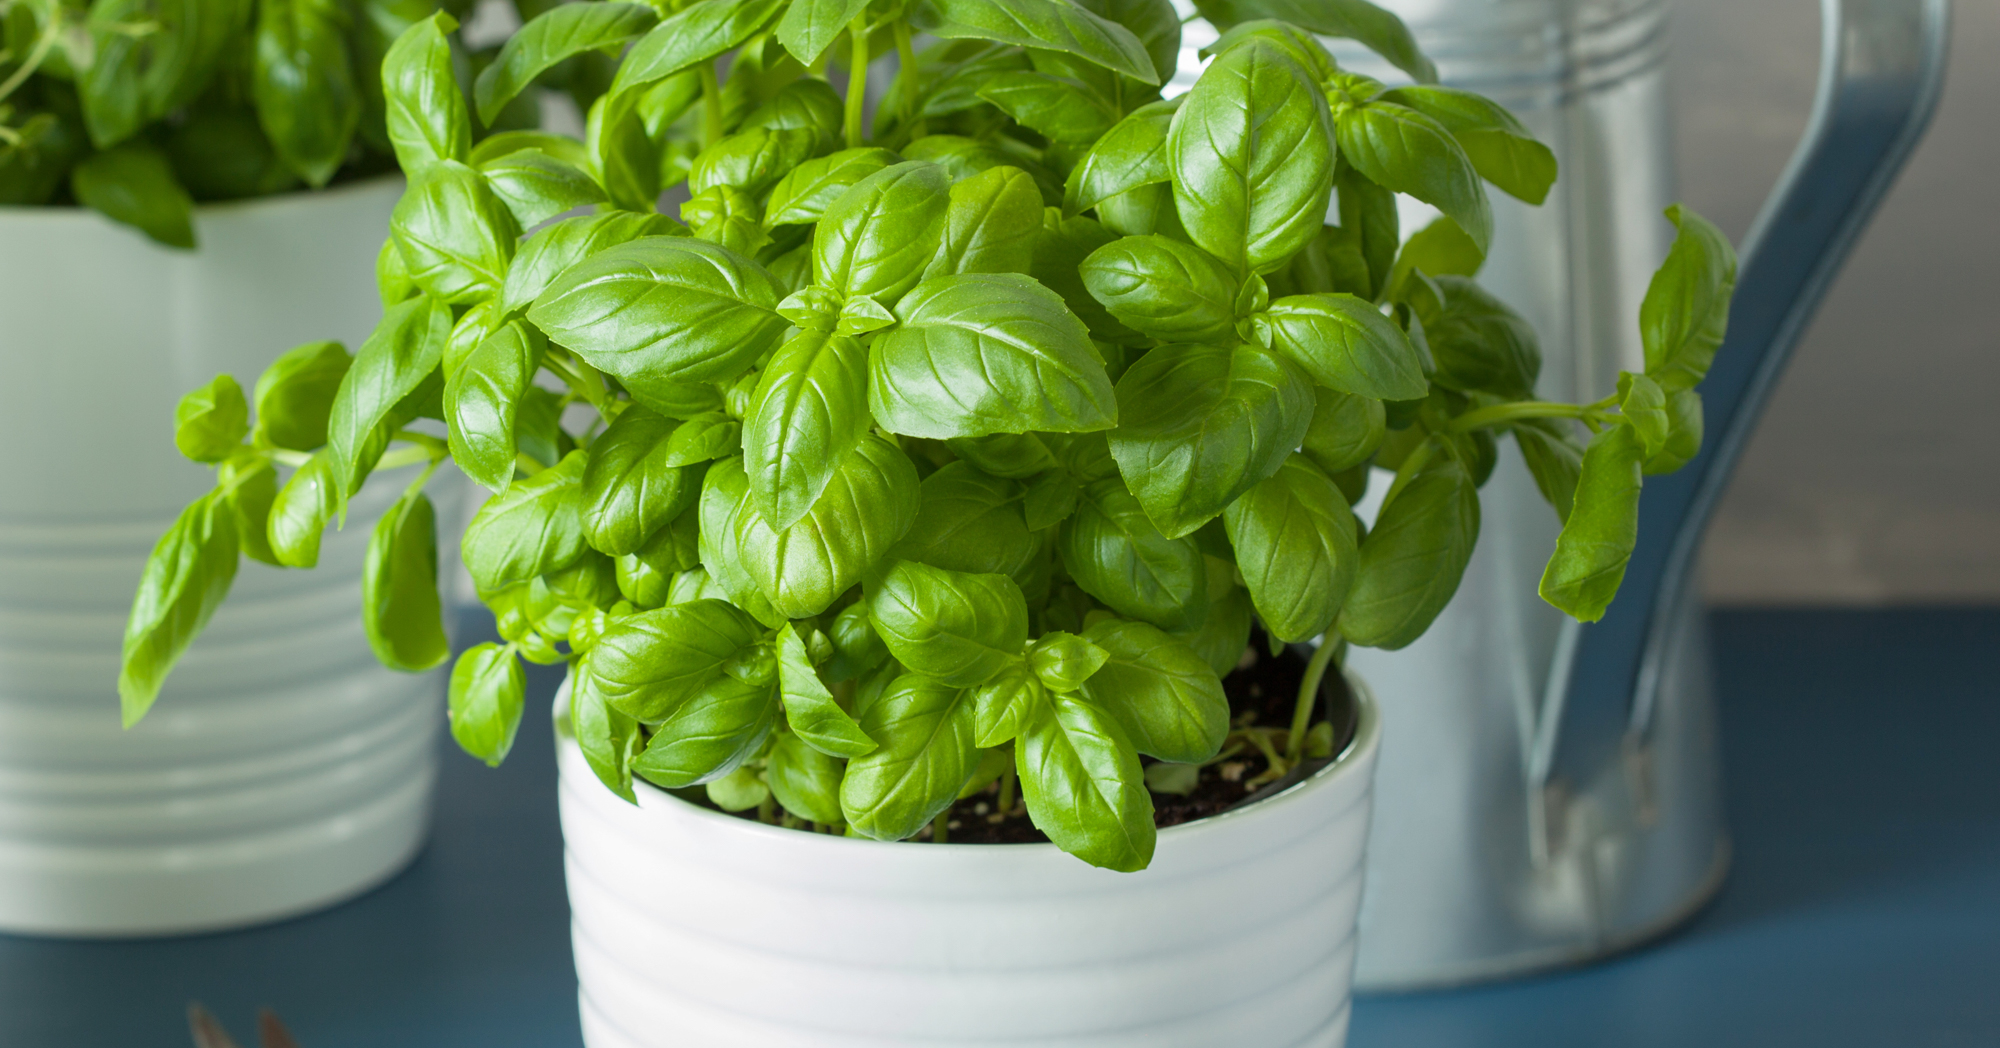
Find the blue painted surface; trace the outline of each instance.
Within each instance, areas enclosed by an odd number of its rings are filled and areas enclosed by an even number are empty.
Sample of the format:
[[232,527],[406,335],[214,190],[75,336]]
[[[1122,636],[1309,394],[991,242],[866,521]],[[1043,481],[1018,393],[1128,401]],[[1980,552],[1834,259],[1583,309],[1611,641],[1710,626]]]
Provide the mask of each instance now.
[[[1357,1008],[1350,1048],[1563,1048],[1567,1046],[2000,1046],[2000,671],[1994,670],[2000,611],[1780,612],[1722,613],[1715,621],[1735,867],[1718,901],[1685,930],[1650,948],[1591,968],[1469,990],[1364,1000]],[[408,873],[358,901],[324,914],[244,933],[138,943],[70,943],[0,937],[0,1046],[7,1048],[184,1048],[184,1003],[200,998],[245,1038],[256,1006],[275,1005],[307,1048],[574,1048],[578,1043],[546,718],[531,718],[506,766],[495,772],[453,753],[444,764],[436,838]]]

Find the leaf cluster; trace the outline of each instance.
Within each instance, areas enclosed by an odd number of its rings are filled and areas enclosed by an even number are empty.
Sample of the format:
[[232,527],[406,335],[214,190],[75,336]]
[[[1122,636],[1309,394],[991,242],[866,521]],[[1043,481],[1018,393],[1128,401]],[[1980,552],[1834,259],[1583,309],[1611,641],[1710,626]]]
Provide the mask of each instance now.
[[[435,52],[438,22],[416,25],[390,53],[391,127],[413,178],[379,265],[386,315],[350,365],[339,349],[296,350],[259,382],[254,436],[240,396],[218,387],[184,406],[182,448],[223,465],[224,484],[163,541],[128,634],[128,710],[140,709],[228,580],[177,566],[244,533],[239,463],[303,458],[266,517],[272,553],[294,565],[371,471],[448,456],[494,494],[465,531],[461,551],[503,640],[466,651],[451,676],[451,728],[468,752],[497,763],[509,749],[524,706],[522,661],[569,664],[569,725],[603,783],[630,799],[636,778],[783,821],[891,840],[915,835],[960,796],[999,780],[1057,845],[1100,867],[1143,868],[1155,844],[1145,759],[1185,767],[1211,761],[1231,741],[1263,749],[1275,776],[1306,755],[1318,675],[1345,643],[1401,648],[1422,634],[1455,592],[1479,531],[1478,489],[1511,433],[1565,525],[1541,590],[1578,618],[1602,615],[1633,547],[1640,472],[1677,467],[1699,447],[1698,382],[1721,336],[1735,263],[1725,240],[1689,213],[1641,314],[1648,365],[1595,405],[1534,400],[1540,356],[1531,327],[1473,280],[1492,237],[1485,185],[1537,202],[1555,177],[1551,155],[1490,101],[1425,82],[1394,89],[1340,70],[1313,33],[1247,1],[1210,11],[1225,30],[1191,92],[1163,100],[1181,29],[1167,0],[699,0],[658,17],[633,3],[565,4],[527,23],[474,86],[477,107],[494,109],[580,48],[626,48],[579,141],[538,134],[508,158],[465,142],[466,111]],[[378,526],[366,617],[385,662],[414,669],[436,661],[433,542],[420,480]],[[1242,657],[1255,622],[1278,643],[1323,639],[1289,727],[1233,725],[1219,681]],[[1428,80],[1399,22],[1367,4],[1341,0],[1309,28],[1355,35]],[[1445,217],[1404,238],[1396,195],[1428,201]],[[1353,514],[1374,470],[1394,474],[1372,529]],[[893,50],[897,75],[871,110],[863,88],[875,57]],[[446,423],[446,449],[405,427],[428,414]],[[666,188],[682,188],[677,220],[656,209]]]

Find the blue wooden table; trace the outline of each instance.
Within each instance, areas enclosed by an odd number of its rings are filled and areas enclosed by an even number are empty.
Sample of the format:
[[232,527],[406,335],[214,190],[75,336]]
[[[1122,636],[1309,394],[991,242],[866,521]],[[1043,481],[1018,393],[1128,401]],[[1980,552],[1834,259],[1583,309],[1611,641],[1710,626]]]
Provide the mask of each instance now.
[[[1468,990],[1365,1000],[1357,1007],[1350,1048],[1472,1048],[1594,1046],[2000,1046],[2000,669],[2000,610],[1860,612],[1730,612],[1715,617],[1730,814],[1738,860],[1719,899],[1690,926],[1651,948],[1586,969]],[[246,1038],[257,1006],[274,1005],[308,1048],[575,1048],[577,1033],[547,719],[531,717],[508,764],[496,772],[454,753],[445,760],[434,842],[406,873],[369,895],[327,913],[249,932],[137,943],[78,943],[0,937],[0,1046],[7,1048],[183,1048],[185,1002],[199,998]]]

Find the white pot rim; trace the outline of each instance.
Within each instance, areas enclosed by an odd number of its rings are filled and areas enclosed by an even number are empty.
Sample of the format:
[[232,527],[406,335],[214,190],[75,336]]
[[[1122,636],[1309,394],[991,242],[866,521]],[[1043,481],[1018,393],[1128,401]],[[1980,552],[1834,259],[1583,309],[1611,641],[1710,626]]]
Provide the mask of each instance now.
[[[1357,725],[1347,745],[1323,767],[1274,795],[1212,815],[1158,830],[1160,846],[1172,844],[1177,848],[1197,847],[1203,837],[1226,830],[1248,819],[1280,817],[1285,810],[1305,800],[1309,795],[1355,769],[1367,769],[1380,743],[1381,728],[1378,703],[1366,684],[1350,672],[1344,674],[1354,701]],[[642,808],[668,806],[673,817],[699,819],[720,833],[797,848],[908,847],[909,841],[880,841],[865,837],[816,833],[770,825],[689,802],[635,775],[632,784]],[[1051,856],[1062,854],[1057,845],[1047,842],[923,844],[923,850],[934,858],[941,847],[959,855],[973,852],[993,854],[998,850],[1027,859],[1039,853]],[[576,748],[574,734],[567,729],[568,677],[557,694],[554,708],[560,747]],[[606,789],[593,774],[585,787]]]
[[[405,179],[401,171],[390,171],[320,189],[301,188],[268,195],[225,201],[196,203],[194,211],[196,218],[261,212],[274,212],[305,207],[375,191],[392,184],[400,185]],[[113,221],[86,206],[68,205],[0,205],[0,222],[106,222]]]

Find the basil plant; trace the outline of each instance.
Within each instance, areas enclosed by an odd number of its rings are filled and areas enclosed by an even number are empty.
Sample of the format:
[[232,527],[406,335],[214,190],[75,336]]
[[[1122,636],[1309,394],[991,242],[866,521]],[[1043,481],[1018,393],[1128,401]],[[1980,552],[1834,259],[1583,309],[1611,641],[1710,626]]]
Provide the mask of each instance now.
[[[399,33],[441,7],[431,0],[0,0],[0,205],[80,204],[137,229],[164,245],[193,248],[192,207],[196,201],[220,201],[266,195],[392,169],[393,139],[379,67]],[[538,120],[532,98],[489,121],[496,128],[533,126]],[[466,54],[470,68],[488,63],[494,54]],[[443,5],[462,15],[472,0],[451,0]]]
[[[917,835],[972,784],[1018,788],[1037,829],[1088,863],[1128,871],[1147,866],[1157,833],[1143,758],[1194,766],[1241,742],[1264,752],[1272,779],[1331,749],[1313,698],[1346,643],[1398,649],[1419,637],[1454,595],[1480,529],[1479,489],[1511,435],[1564,525],[1540,588],[1547,600],[1582,620],[1603,614],[1633,549],[1641,475],[1675,469],[1699,447],[1701,379],[1725,326],[1735,260],[1717,230],[1689,212],[1640,314],[1647,367],[1588,405],[1535,399],[1539,352],[1528,324],[1473,281],[1493,232],[1484,184],[1539,202],[1555,178],[1553,156],[1492,102],[1438,85],[1394,18],[1357,0],[1328,0],[1302,25],[1261,18],[1257,0],[1226,0],[1209,13],[1223,31],[1191,91],[1162,99],[1182,28],[1167,0],[696,0],[683,6],[582,1],[529,20],[473,85],[476,112],[489,115],[573,55],[623,52],[578,141],[536,134],[534,162],[510,171],[474,148],[438,18],[416,24],[391,51],[384,73],[391,127],[413,179],[380,259],[384,318],[355,355],[325,342],[280,357],[248,397],[225,375],[182,403],[176,440],[220,478],[159,543],[132,611],[120,690],[134,720],[227,589],[238,555],[303,568],[370,473],[418,470],[370,539],[363,616],[382,662],[417,671],[446,660],[428,479],[445,459],[494,492],[463,534],[463,559],[504,640],[466,650],[450,676],[450,728],[467,752],[497,764],[524,713],[523,662],[569,664],[569,727],[604,785],[631,800],[635,777],[784,820],[890,841]],[[1275,644],[1319,640],[1289,725],[1234,724],[1219,679],[1243,658],[1255,622]],[[1340,69],[1319,38],[1357,35],[1419,78],[1396,89]],[[1405,239],[1398,230],[1398,194],[1431,204],[1443,217]],[[1372,529],[1353,516],[1373,469],[1394,473]]]

